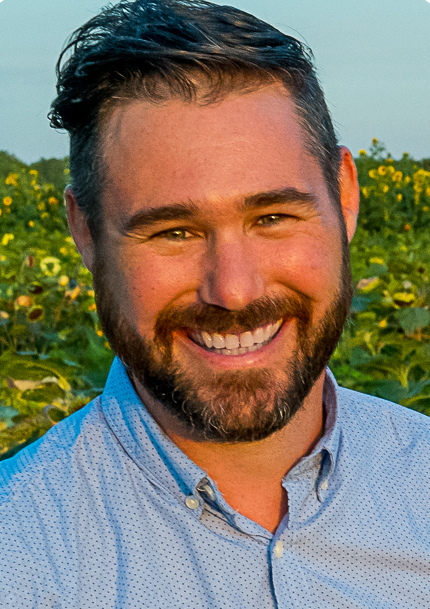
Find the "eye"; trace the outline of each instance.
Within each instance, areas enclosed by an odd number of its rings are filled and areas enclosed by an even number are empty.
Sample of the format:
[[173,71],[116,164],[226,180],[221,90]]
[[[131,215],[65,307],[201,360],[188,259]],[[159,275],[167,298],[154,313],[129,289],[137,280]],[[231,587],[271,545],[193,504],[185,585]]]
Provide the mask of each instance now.
[[259,219],[258,223],[262,225],[275,225],[282,221],[284,219],[288,217],[290,217],[280,214],[270,214],[272,215],[263,216],[263,217]]
[[178,229],[172,229],[159,233],[154,237],[158,238],[165,239],[169,241],[185,241],[195,236],[186,229],[176,228]]

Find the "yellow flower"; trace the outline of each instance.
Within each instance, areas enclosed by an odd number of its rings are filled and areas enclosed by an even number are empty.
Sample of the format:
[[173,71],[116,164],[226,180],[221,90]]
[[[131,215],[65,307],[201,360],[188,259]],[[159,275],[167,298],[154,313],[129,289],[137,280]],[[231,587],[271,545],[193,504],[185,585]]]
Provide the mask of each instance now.
[[389,188],[388,185],[384,185],[383,187],[383,191],[384,193],[388,192]]
[[43,210],[45,209],[45,204],[46,203],[42,202],[38,205],[38,210],[42,211]]
[[49,214],[46,212],[45,212],[41,214],[41,218],[43,219],[49,217]]
[[88,296],[93,297],[95,296],[95,294],[94,290],[91,289],[87,291]]
[[34,221],[30,220],[32,221],[28,221],[30,222],[28,223],[30,227],[34,227]]
[[377,174],[377,172],[373,169],[369,171],[369,177],[374,178],[376,178]]
[[411,228],[412,228],[410,224],[405,224],[404,226],[404,230],[407,231],[411,230]]
[[372,144],[375,145],[377,144],[379,140],[376,138],[372,138]]
[[365,149],[360,149],[359,152],[359,156],[367,156],[367,153]]
[[67,255],[67,248],[63,247],[61,247],[59,251],[60,251],[61,254],[66,255]]
[[379,166],[378,170],[378,174],[382,176],[386,174],[386,167],[381,165],[382,166]]
[[382,265],[384,264],[384,260],[381,258],[377,257],[373,257],[368,261],[372,264],[373,263],[377,264]]
[[9,233],[5,233],[7,234],[4,234],[1,242],[3,246],[9,245],[7,244],[14,239],[14,234]]
[[81,290],[80,286],[76,286],[73,290],[66,291],[65,296],[70,298],[71,300],[75,300],[77,296],[78,296]]
[[29,311],[27,314],[27,320],[33,323],[37,322],[42,320],[44,315],[44,309],[40,306],[33,306]]
[[2,210],[0,207],[0,217],[2,214]]
[[38,176],[38,171],[33,169],[29,171],[30,174],[36,176]]
[[8,313],[4,311],[0,311],[0,318],[3,319],[7,319],[9,318],[9,314]]
[[430,197],[430,188],[429,186],[426,190],[426,196]]
[[403,175],[401,171],[397,171],[393,174],[392,179],[394,182],[398,182],[402,180]]
[[69,278],[67,275],[63,275],[59,278],[58,282],[60,286],[66,286],[69,282]]
[[410,176],[406,176],[405,179],[405,183],[407,184],[411,181],[411,177]]
[[363,187],[362,189],[362,193],[366,199],[367,198],[369,197],[369,189],[367,187]]
[[17,174],[12,173],[8,175],[5,181],[6,186],[7,185],[10,185],[17,186],[17,182],[18,174]]
[[89,311],[94,311],[96,310],[96,306],[95,303],[92,303],[88,308]]
[[47,276],[53,276],[58,274],[61,269],[61,265],[59,260],[54,257],[45,257],[40,263],[40,267],[43,273]]
[[373,278],[362,279],[358,282],[357,287],[360,290],[364,292],[369,292],[379,284],[379,278],[377,277],[371,277]]
[[58,203],[58,199],[57,199],[54,197],[50,197],[48,201],[49,204],[53,205]]
[[414,302],[415,298],[414,294],[410,293],[402,292],[404,293],[395,293],[393,296],[393,300],[394,302],[405,303],[409,303]]
[[12,198],[9,196],[5,197],[4,196],[3,203],[6,206],[10,206],[12,203]]
[[384,319],[379,323],[379,327],[382,328],[388,327],[387,326],[387,321],[388,320]]
[[429,209],[429,207],[427,206],[423,206],[423,211],[428,211]]
[[22,295],[18,296],[15,302],[16,305],[22,307],[30,307],[31,305],[31,300],[30,296],[25,295]]
[[99,337],[102,337],[103,335],[103,334],[102,330],[97,330],[96,332]]
[[397,199],[399,202],[402,201],[403,196],[400,192],[397,196]]

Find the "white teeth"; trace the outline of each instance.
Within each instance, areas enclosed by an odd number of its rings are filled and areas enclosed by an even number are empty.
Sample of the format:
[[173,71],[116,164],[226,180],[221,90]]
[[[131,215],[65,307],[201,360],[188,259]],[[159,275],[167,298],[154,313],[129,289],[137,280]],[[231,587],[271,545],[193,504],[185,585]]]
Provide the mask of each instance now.
[[254,340],[253,336],[251,332],[247,331],[247,332],[240,334],[240,346],[249,348],[250,347],[254,344]]
[[263,343],[265,339],[264,335],[264,331],[263,328],[259,328],[253,332],[253,337],[254,343],[259,343],[257,344]]
[[192,337],[197,343],[209,349],[213,349],[217,353],[227,355],[239,355],[254,351],[258,349],[275,335],[279,329],[282,323],[282,319],[275,323],[262,327],[258,328],[253,332],[247,331],[239,335],[233,334],[222,335],[217,333],[211,334],[205,331],[198,332],[193,330]]
[[264,338],[265,340],[269,340],[271,336],[271,333],[273,325],[272,324],[268,324],[264,329]]
[[233,350],[238,348],[239,346],[239,339],[237,335],[227,334],[225,337],[225,345],[226,349]]
[[213,337],[213,344],[214,348],[219,349],[223,349],[226,347],[225,340],[223,336],[219,334],[213,334],[212,339]]
[[279,320],[274,324],[273,331],[273,335],[277,332],[280,327],[282,323],[282,319],[280,320]]
[[208,349],[212,348],[213,344],[213,342],[212,338],[210,334],[202,330],[201,335],[205,344]]

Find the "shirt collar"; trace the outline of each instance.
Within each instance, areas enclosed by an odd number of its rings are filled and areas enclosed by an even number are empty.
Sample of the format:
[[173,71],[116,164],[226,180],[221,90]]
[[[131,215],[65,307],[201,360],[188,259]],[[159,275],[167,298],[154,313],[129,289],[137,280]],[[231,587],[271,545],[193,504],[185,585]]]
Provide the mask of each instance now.
[[[122,447],[154,485],[166,489],[182,502],[190,495],[196,496],[196,490],[203,487],[209,480],[209,476],[172,442],[145,408],[137,394],[120,360],[116,357],[112,365],[101,399],[101,407],[108,425]],[[302,468],[306,469],[317,459],[321,464],[318,486],[331,476],[335,468],[339,446],[340,428],[337,392],[338,386],[331,371],[327,369],[324,385],[323,400],[325,411],[325,429],[324,434],[310,455],[301,460],[292,471],[297,475]],[[227,511],[230,511],[212,481],[210,483],[219,501]]]

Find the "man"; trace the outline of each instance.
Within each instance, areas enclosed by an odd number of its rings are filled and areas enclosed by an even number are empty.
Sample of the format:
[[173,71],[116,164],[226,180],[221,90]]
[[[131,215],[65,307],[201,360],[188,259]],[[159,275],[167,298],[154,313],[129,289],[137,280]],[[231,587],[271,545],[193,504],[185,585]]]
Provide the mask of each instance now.
[[76,32],[68,48],[69,60],[59,64],[58,94],[51,113],[52,125],[70,131],[72,187],[65,189],[69,222],[76,245],[93,276],[99,316],[116,356],[103,395],[2,465],[1,514],[4,525],[0,558],[0,607],[135,608],[391,608],[430,607],[429,419],[395,404],[339,388],[326,366],[341,334],[351,302],[348,244],[354,233],[358,208],[358,185],[351,153],[338,144],[308,52],[300,43],[240,10],[189,0],[133,0],[106,9]]

